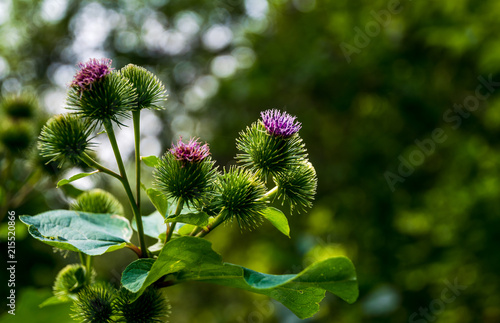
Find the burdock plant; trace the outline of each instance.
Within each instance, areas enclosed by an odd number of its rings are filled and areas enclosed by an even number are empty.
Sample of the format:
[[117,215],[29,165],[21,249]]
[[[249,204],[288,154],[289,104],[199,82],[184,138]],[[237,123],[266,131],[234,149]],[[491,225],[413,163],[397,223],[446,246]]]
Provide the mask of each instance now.
[[[70,113],[52,117],[41,130],[38,143],[40,154],[52,162],[75,164],[82,163],[95,170],[58,181],[58,186],[67,185],[80,178],[98,173],[107,174],[122,183],[135,221],[131,224],[121,203],[109,193],[98,188],[83,193],[65,210],[53,210],[33,216],[22,216],[21,221],[28,225],[30,234],[35,238],[54,247],[79,253],[81,264],[70,265],[61,271],[54,285],[54,296],[44,303],[73,302],[74,318],[82,322],[165,322],[170,312],[170,305],[162,288],[188,281],[200,281],[238,288],[272,297],[281,302],[300,318],[307,318],[317,312],[326,290],[351,303],[358,297],[355,269],[350,260],[344,257],[330,258],[316,263],[293,275],[270,275],[256,272],[240,266],[224,263],[205,237],[223,224],[235,223],[243,230],[256,229],[267,221],[285,235],[290,236],[290,229],[286,215],[273,205],[287,204],[290,212],[303,212],[312,207],[317,185],[317,176],[299,132],[302,126],[295,116],[275,109],[263,111],[259,119],[239,134],[235,146],[241,151],[236,157],[237,165],[220,169],[212,158],[208,144],[197,138],[180,139],[160,157],[140,155],[140,112],[144,109],[160,110],[166,98],[165,89],[159,78],[143,67],[128,65],[116,72],[109,59],[93,59],[78,65],[79,69],[69,86],[67,103]],[[126,247],[134,251],[138,259],[129,264],[122,274],[120,290],[108,283],[96,281],[92,257]],[[132,117],[135,142],[135,195],[131,188],[114,132],[114,127],[124,127],[123,119]],[[101,165],[92,154],[93,136],[106,132],[115,156],[118,173]],[[144,190],[157,211],[147,216],[141,215],[140,194]],[[143,163],[153,175],[152,183],[143,182],[140,171]],[[138,235],[139,246],[135,245],[131,240],[134,230]],[[157,239],[157,244],[149,245],[145,236]],[[142,225],[147,220],[147,231]]]

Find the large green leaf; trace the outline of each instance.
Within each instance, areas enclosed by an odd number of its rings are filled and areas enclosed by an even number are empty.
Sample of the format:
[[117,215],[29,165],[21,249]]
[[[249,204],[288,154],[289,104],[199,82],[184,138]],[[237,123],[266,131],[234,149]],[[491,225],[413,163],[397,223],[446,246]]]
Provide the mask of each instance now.
[[288,222],[288,220],[284,214],[283,213],[283,212],[278,209],[272,207],[268,207],[262,211],[262,215],[268,220],[281,232],[290,238],[290,230]]
[[32,216],[21,216],[20,220],[28,226],[29,233],[35,238],[49,245],[62,249],[84,253],[90,255],[98,255],[125,247],[128,242],[129,244],[132,233],[129,221],[125,218],[117,215],[105,214],[96,214],[76,211],[64,210],[55,210]]
[[313,316],[319,309],[319,302],[325,297],[325,291],[329,291],[350,303],[354,302],[358,296],[358,288],[354,266],[350,260],[344,257],[331,258],[314,264],[295,275],[270,275],[256,272],[243,267],[222,262],[221,256],[212,250],[210,241],[193,237],[180,237],[167,243],[150,269],[148,267],[151,263],[146,263],[142,260],[132,263],[122,276],[122,283],[124,287],[135,293],[137,298],[148,286],[165,276],[170,285],[188,281],[199,281],[234,287],[269,296],[281,302],[301,319]]

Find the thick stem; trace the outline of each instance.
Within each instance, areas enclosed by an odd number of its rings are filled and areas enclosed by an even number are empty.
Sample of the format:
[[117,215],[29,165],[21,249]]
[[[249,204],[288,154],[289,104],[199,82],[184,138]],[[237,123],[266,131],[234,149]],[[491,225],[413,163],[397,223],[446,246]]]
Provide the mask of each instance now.
[[109,121],[103,123],[109,138],[118,166],[120,173],[121,181],[130,202],[134,215],[136,221],[139,238],[140,245],[143,257],[148,257],[148,253],[147,248],[145,241],[144,232],[141,215],[131,189],[126,173],[124,165],[119,149],[114,132],[111,121],[107,120]]
[[140,110],[132,111],[133,118],[134,130],[135,152],[136,179],[136,201],[137,207],[140,214],[141,208],[141,199],[140,195],[141,191],[141,170],[140,147]]
[[[171,238],[175,229],[177,222],[172,222],[170,226],[168,227],[166,237],[165,243],[167,243]],[[182,210],[184,202],[182,198],[179,198],[178,201],[174,216],[175,217],[179,215]]]
[[207,228],[200,232],[196,234],[196,237],[203,237],[205,236],[212,231],[218,226],[222,223],[224,222],[224,217],[221,211],[219,214],[212,223],[207,226]]

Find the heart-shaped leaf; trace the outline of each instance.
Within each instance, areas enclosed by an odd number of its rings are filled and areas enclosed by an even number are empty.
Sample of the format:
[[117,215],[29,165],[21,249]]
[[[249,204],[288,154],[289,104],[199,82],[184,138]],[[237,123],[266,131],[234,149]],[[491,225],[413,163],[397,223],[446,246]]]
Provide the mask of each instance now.
[[129,242],[133,232],[127,219],[121,216],[109,214],[97,214],[84,212],[65,210],[54,210],[39,214],[35,216],[21,216],[20,220],[27,225],[29,233],[35,238],[49,245],[62,249],[79,252],[94,256],[98,255],[125,247]]
[[204,239],[186,236],[169,241],[165,246],[155,262],[148,268],[150,264],[143,261],[137,261],[128,266],[122,277],[122,283],[124,287],[135,293],[137,298],[148,286],[167,275],[168,284],[176,284],[186,281],[199,281],[234,287],[269,296],[281,302],[300,318],[304,319],[313,315],[319,310],[319,304],[325,295],[325,290],[333,293],[349,303],[353,303],[358,298],[358,288],[354,266],[348,258],[342,257],[330,258],[311,265],[296,275],[270,275],[256,272],[243,267],[222,262],[221,256],[212,250],[210,242]]

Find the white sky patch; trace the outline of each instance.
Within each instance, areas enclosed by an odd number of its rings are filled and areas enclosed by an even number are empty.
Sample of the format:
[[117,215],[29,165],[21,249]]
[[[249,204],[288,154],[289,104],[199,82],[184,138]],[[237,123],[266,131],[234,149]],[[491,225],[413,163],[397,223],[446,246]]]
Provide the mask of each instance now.
[[41,7],[40,14],[42,19],[47,22],[55,22],[59,21],[65,17],[67,9],[68,4],[68,0],[44,0]]
[[209,28],[204,34],[202,38],[203,43],[206,48],[213,51],[217,51],[229,45],[232,40],[233,36],[232,32],[228,27],[221,25],[216,24]]
[[195,83],[193,89],[197,95],[204,99],[207,99],[213,96],[217,93],[219,86],[219,81],[214,77],[210,75],[206,75],[198,78]]
[[152,136],[145,136],[141,141],[141,155],[144,156],[150,156],[152,155],[159,156],[165,152],[161,152],[161,144],[159,140],[156,137]]
[[66,98],[66,91],[61,88],[51,88],[43,93],[43,101],[46,111],[53,115],[63,113],[68,111],[64,107],[65,102]]
[[58,65],[53,65],[49,67],[48,71],[48,75],[52,82],[62,88],[66,88],[71,82],[77,70],[76,66],[68,65],[64,65],[56,64]]
[[265,0],[245,0],[245,8],[248,16],[255,19],[261,19],[265,18],[268,12],[269,7],[268,6],[268,2]]
[[226,78],[232,76],[236,72],[237,66],[237,60],[231,55],[222,55],[214,58],[211,63],[211,70],[214,75],[220,78]]
[[[160,133],[164,131],[164,126],[162,123],[161,119],[157,117],[153,111],[145,109],[141,110],[141,134],[144,134],[146,136],[156,136],[160,134]],[[160,112],[164,110],[160,110],[159,114]]]
[[72,46],[72,50],[76,55],[79,61],[86,61],[91,57],[99,58],[104,57],[105,53],[103,49],[104,43],[110,32],[119,21],[121,16],[112,10],[107,10],[98,3],[93,2],[84,7],[75,17],[71,23],[71,27],[75,36]]
[[175,26],[177,30],[184,34],[188,36],[192,36],[196,34],[200,29],[201,19],[198,15],[193,12],[189,11],[185,11],[177,14],[175,18]]
[[11,1],[7,0],[0,0],[0,26],[8,21],[9,21],[11,12]]

